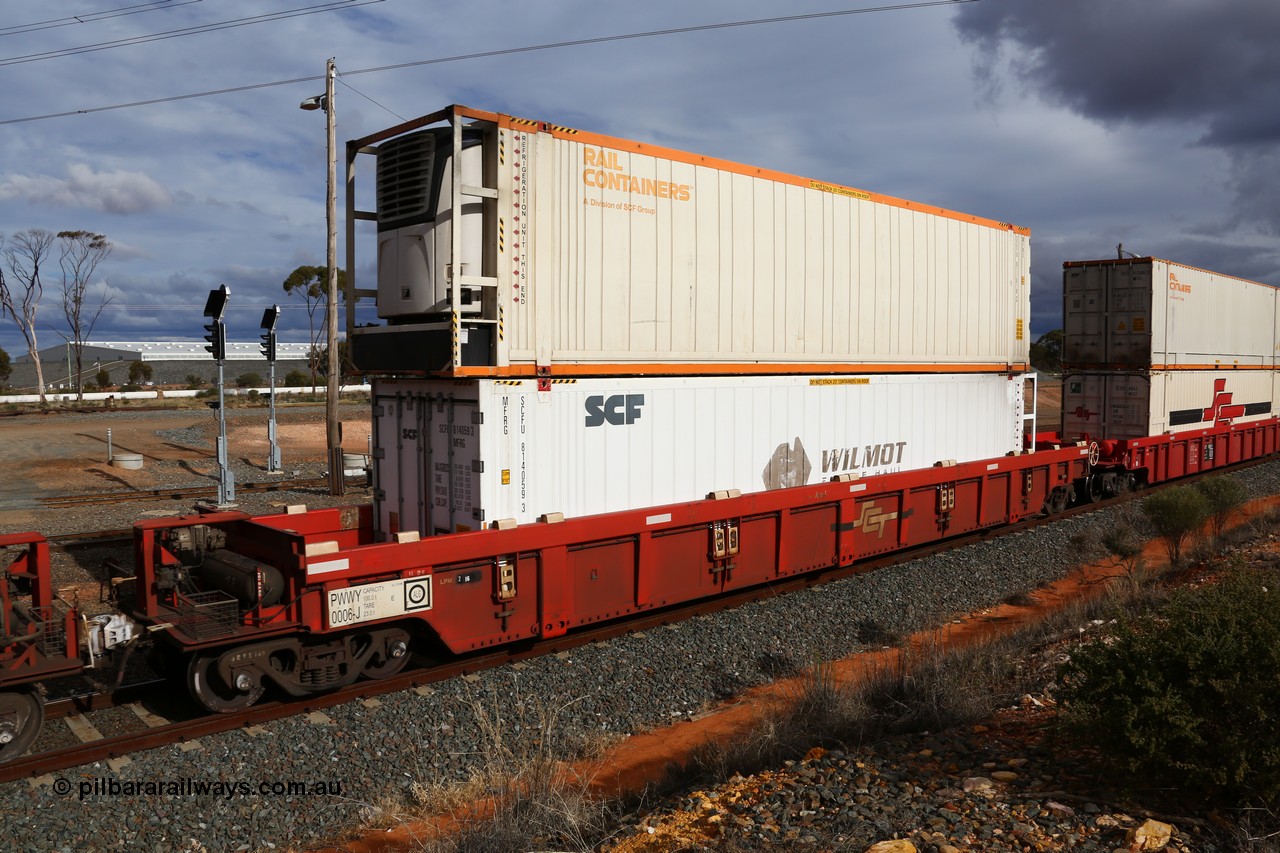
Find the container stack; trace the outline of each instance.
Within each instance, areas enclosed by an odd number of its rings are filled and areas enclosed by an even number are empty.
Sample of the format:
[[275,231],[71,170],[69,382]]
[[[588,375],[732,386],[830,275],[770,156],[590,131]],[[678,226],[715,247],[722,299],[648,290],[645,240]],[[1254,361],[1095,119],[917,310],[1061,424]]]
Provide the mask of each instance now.
[[418,530],[422,535],[476,529],[503,518],[522,523],[555,513],[573,516],[696,500],[720,490],[757,491],[1005,455],[1021,451],[1029,292],[1029,231],[1002,223],[832,184],[513,117],[455,107],[350,145],[378,156],[378,314],[386,324],[353,332],[355,364],[375,378],[376,510],[380,531]]
[[1130,439],[1264,419],[1273,416],[1276,397],[1277,289],[1272,286],[1149,257],[1069,262],[1064,265],[1064,350],[1063,435],[1068,438]]

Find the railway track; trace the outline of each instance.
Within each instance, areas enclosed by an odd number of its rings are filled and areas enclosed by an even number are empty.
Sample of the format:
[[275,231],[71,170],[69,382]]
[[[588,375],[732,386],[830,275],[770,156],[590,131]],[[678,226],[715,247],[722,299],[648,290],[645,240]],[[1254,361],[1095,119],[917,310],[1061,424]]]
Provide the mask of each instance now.
[[[163,692],[170,700],[173,719],[149,712],[138,713],[148,725],[144,730],[107,737],[95,737],[84,742],[18,758],[0,765],[0,782],[39,777],[83,764],[120,758],[141,751],[332,707],[346,702],[425,686],[455,677],[603,641],[634,631],[642,631],[816,586],[903,562],[962,548],[990,538],[1021,533],[1044,524],[1119,505],[1149,492],[1143,491],[1096,503],[1083,503],[1051,516],[1026,519],[994,531],[987,529],[844,566],[793,576],[721,597],[672,606],[582,628],[567,636],[463,656],[429,665],[420,665],[384,679],[364,680],[338,690],[297,699],[265,701],[232,713],[208,714],[193,701],[172,703],[175,691],[169,682],[151,682],[100,693],[87,693],[47,703],[49,718],[89,714],[101,709],[141,703]],[[1222,473],[1242,470],[1272,460],[1266,457],[1223,468]],[[89,535],[109,539],[124,531],[105,531]],[[1179,484],[1175,481],[1153,487],[1151,491]]]
[[[190,714],[175,720],[151,712],[147,729],[94,739],[15,759],[0,766],[0,782],[39,777],[92,762],[107,761],[138,752],[328,708],[352,701],[425,686],[455,677],[615,638],[627,633],[646,630],[816,586],[897,563],[965,547],[990,537],[990,531],[980,531],[913,549],[783,580],[718,598],[674,606],[584,628],[568,636],[468,655],[442,662],[415,667],[385,679],[365,680],[335,691],[297,699],[262,701],[244,710],[223,714],[206,713],[193,700],[173,707],[180,714]],[[82,695],[48,704],[48,717],[75,715],[145,701],[156,682],[139,687],[133,684],[118,691]],[[1099,505],[1086,504],[1048,518],[1027,519],[1002,529],[999,535],[1011,535],[1037,526],[1098,509]],[[164,687],[170,696],[186,688]]]
[[[45,508],[67,508],[98,505],[131,501],[154,501],[173,500],[180,501],[193,498],[216,497],[218,490],[217,485],[133,490],[110,492],[92,492],[69,495],[43,497],[38,500]],[[258,493],[294,490],[327,486],[328,478],[303,478],[270,482],[255,482],[238,484],[236,488],[243,492]]]

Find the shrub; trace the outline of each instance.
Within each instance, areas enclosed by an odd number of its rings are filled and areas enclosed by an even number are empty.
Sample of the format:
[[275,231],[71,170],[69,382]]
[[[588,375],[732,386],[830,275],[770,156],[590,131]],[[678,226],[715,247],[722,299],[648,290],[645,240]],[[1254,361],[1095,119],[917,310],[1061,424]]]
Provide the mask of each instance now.
[[1171,564],[1175,567],[1180,564],[1183,547],[1193,533],[1199,529],[1209,515],[1209,503],[1201,491],[1191,486],[1175,486],[1153,494],[1143,502],[1143,513],[1157,535],[1164,540]]
[[105,369],[100,369],[95,375],[94,380],[99,388],[108,388],[111,384],[111,379],[109,370]]
[[1244,486],[1236,479],[1226,476],[1219,475],[1204,479],[1196,483],[1196,487],[1205,497],[1215,540],[1220,540],[1230,517],[1245,501],[1247,496]]
[[250,372],[238,375],[235,379],[236,387],[243,388],[260,386],[264,383],[261,375],[255,372]]
[[311,384],[308,375],[304,372],[297,369],[289,370],[284,379],[284,385],[290,387],[296,387],[307,386]]
[[153,365],[140,361],[131,361],[128,370],[128,379],[131,384],[138,385],[145,381],[151,380],[153,373]]
[[1164,785],[1218,804],[1275,803],[1280,794],[1280,681],[1280,594],[1275,580],[1253,571],[1235,570],[1217,584],[1174,592],[1160,613],[1122,619],[1113,638],[1080,647],[1061,670],[1062,719],[1067,728],[1090,742],[1147,788]]

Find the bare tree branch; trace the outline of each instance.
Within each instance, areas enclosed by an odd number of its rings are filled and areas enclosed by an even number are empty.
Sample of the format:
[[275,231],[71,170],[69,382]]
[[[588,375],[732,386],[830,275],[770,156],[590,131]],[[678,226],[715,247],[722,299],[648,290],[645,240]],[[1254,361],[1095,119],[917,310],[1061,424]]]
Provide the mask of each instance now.
[[49,256],[56,237],[53,233],[43,229],[30,229],[14,234],[2,254],[12,282],[0,276],[0,317],[9,316],[22,333],[36,370],[38,390],[41,403],[45,402],[45,385],[42,366],[39,355],[36,331],[36,315],[43,292],[41,269]]
[[91,280],[98,266],[111,252],[112,244],[101,234],[80,230],[59,232],[57,236],[61,244],[59,261],[62,271],[62,306],[70,335],[69,339],[75,358],[75,384],[78,399],[83,400],[83,383],[82,368],[84,344],[105,307],[112,301],[104,287],[96,305],[85,306]]

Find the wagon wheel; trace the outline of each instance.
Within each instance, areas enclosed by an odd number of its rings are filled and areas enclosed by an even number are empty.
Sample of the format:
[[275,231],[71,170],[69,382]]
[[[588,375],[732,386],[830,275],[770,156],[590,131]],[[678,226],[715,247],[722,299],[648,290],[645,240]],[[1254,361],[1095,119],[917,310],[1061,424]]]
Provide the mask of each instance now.
[[1104,492],[1101,475],[1093,475],[1086,478],[1084,485],[1085,487],[1085,501],[1089,503],[1094,503],[1098,502],[1102,499]]
[[1068,496],[1066,491],[1063,487],[1058,487],[1053,490],[1046,501],[1046,507],[1048,514],[1053,515],[1063,512],[1067,508]]
[[364,677],[375,680],[392,677],[402,671],[410,659],[408,632],[398,631],[380,641],[379,647],[369,658],[361,672]]
[[32,744],[40,732],[45,714],[43,701],[34,689],[21,688],[12,690],[0,691],[0,763],[8,762],[23,754]]
[[248,690],[241,690],[232,685],[227,685],[217,671],[218,656],[193,655],[188,668],[188,685],[191,696],[204,707],[216,713],[230,713],[246,709],[258,701],[266,690],[261,683],[250,685]]

